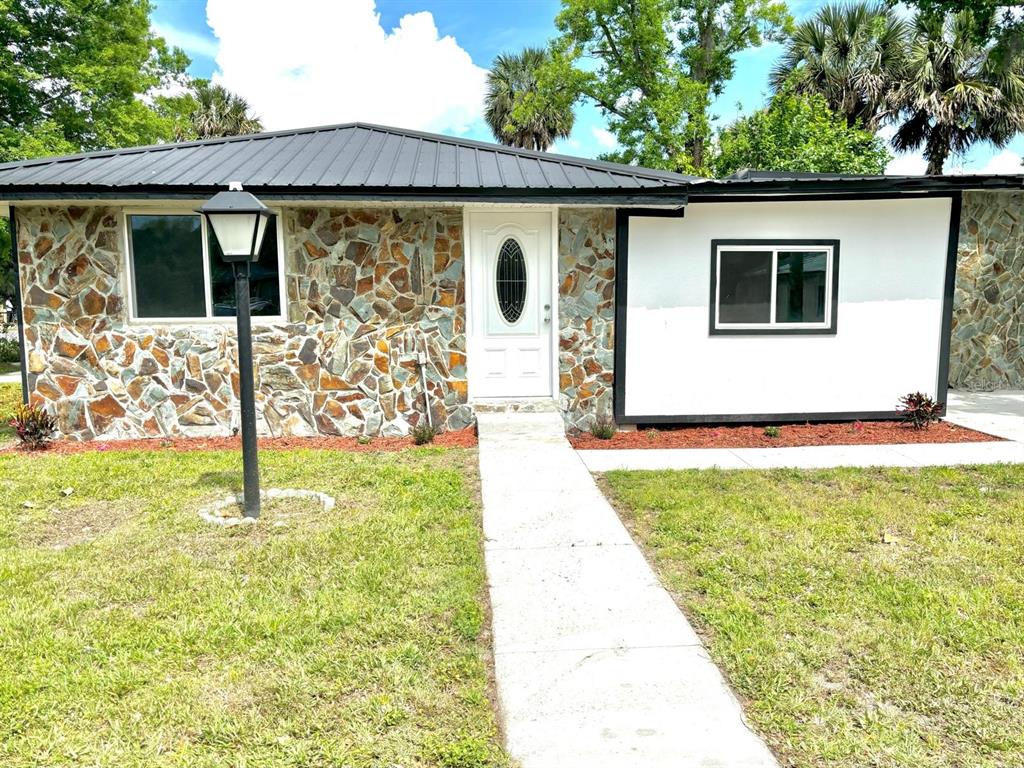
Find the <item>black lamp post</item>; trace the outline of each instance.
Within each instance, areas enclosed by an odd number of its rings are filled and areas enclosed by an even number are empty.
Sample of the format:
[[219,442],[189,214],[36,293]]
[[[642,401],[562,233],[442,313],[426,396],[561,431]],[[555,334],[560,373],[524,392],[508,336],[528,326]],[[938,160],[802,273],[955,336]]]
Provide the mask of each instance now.
[[199,209],[216,236],[225,261],[231,264],[234,272],[237,312],[237,334],[244,486],[244,513],[245,517],[258,518],[260,510],[260,499],[253,370],[249,277],[251,262],[257,260],[267,223],[272,214],[254,195],[243,191],[240,183],[231,183],[228,191],[219,192]]

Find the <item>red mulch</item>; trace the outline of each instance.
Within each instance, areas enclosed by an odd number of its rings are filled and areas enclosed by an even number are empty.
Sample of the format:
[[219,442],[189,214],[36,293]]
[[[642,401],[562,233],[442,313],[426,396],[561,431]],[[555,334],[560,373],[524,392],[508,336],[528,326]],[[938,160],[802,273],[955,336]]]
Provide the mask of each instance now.
[[[105,441],[82,441],[60,440],[51,443],[47,448],[37,451],[29,451],[17,445],[0,452],[14,452],[43,455],[56,454],[73,454],[97,451],[175,451],[179,452],[225,450],[241,450],[241,437],[210,437],[206,438],[159,438]],[[375,437],[369,443],[361,444],[353,437],[316,436],[312,437],[287,437],[259,438],[259,449],[276,450],[311,449],[356,452],[385,451],[399,451],[416,447],[412,437]],[[477,446],[477,438],[473,427],[458,431],[442,432],[437,435],[432,445],[447,448],[468,448]]]
[[576,449],[718,448],[749,448],[839,445],[982,442],[1002,439],[941,421],[925,429],[915,429],[901,421],[867,421],[863,422],[783,424],[778,426],[779,437],[766,437],[764,426],[689,426],[638,430],[633,432],[617,432],[611,439],[603,440],[586,433],[571,437],[570,441]]

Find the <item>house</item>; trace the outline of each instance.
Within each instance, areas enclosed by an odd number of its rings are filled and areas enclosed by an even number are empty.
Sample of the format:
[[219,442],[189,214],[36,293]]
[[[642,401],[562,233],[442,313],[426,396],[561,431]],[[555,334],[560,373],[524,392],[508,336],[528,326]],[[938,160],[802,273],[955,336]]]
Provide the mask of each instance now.
[[[951,362],[981,370],[977,337],[993,330],[968,295],[961,299],[965,319],[952,335],[958,244],[1011,243],[1021,212],[1021,176],[855,177],[744,173],[718,181],[365,124],[335,126],[83,154],[0,165],[0,214],[9,215],[17,246],[26,396],[56,414],[62,434],[78,439],[226,433],[235,426],[237,382],[231,281],[196,207],[230,182],[240,182],[276,212],[253,270],[252,306],[259,425],[267,434],[405,434],[430,410],[434,423],[453,430],[473,423],[473,404],[492,399],[556,400],[569,428],[585,428],[604,415],[629,424],[891,417],[899,395],[916,389],[944,398]],[[995,291],[1020,288],[1019,249],[1002,264]],[[1013,376],[1006,341],[996,368]]]

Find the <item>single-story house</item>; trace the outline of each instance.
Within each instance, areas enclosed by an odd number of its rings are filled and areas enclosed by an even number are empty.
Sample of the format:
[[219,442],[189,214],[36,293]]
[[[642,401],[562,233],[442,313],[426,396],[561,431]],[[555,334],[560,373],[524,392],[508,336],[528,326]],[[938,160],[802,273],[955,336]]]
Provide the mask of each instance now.
[[[23,379],[26,397],[56,414],[62,434],[79,439],[227,433],[238,423],[232,280],[196,208],[231,182],[240,182],[276,212],[252,275],[258,423],[267,434],[405,434],[430,412],[434,423],[451,430],[472,424],[474,403],[533,398],[557,402],[569,428],[585,428],[604,416],[628,424],[875,418],[893,416],[899,395],[920,389],[944,400],[951,367],[998,370],[998,384],[1024,372],[1017,346],[989,339],[998,323],[983,309],[1021,295],[1021,176],[867,177],[743,172],[719,181],[366,124],[342,125],[83,154],[0,165],[0,214],[9,216],[18,250],[18,316],[24,340]],[[953,314],[959,259],[995,278],[966,278],[962,317]]]

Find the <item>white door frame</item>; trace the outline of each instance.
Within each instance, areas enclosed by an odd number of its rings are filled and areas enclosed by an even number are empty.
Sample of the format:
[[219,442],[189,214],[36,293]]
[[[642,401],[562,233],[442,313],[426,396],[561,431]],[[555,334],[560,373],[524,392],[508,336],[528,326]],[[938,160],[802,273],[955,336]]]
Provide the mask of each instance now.
[[550,215],[550,251],[551,321],[549,325],[550,341],[550,398],[557,403],[560,392],[559,385],[559,269],[558,232],[559,210],[556,205],[497,205],[476,204],[463,206],[463,226],[465,305],[465,330],[467,353],[466,371],[469,402],[474,402],[474,396],[471,371],[474,361],[469,348],[469,343],[473,333],[473,270],[471,252],[473,239],[471,235],[470,214],[476,212],[486,213],[548,211]]

